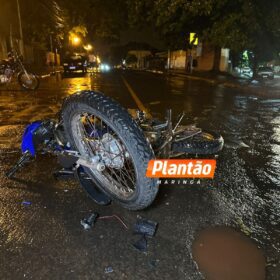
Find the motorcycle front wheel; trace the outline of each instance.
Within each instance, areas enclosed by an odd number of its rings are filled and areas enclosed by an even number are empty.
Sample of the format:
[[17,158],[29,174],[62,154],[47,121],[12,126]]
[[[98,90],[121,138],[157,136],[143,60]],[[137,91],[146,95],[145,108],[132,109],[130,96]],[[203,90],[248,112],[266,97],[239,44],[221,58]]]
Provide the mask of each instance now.
[[39,86],[40,82],[38,78],[35,74],[31,73],[20,72],[18,76],[18,81],[21,87],[26,90],[36,90]]
[[84,91],[73,95],[65,100],[62,109],[61,115],[65,133],[72,149],[78,151],[81,156],[89,160],[98,157],[105,167],[102,171],[95,168],[85,168],[88,175],[100,190],[102,190],[105,194],[125,208],[132,210],[139,210],[148,207],[154,200],[158,191],[158,183],[156,179],[146,177],[146,171],[149,160],[154,159],[154,154],[142,131],[126,110],[115,101],[103,94],[91,91]]

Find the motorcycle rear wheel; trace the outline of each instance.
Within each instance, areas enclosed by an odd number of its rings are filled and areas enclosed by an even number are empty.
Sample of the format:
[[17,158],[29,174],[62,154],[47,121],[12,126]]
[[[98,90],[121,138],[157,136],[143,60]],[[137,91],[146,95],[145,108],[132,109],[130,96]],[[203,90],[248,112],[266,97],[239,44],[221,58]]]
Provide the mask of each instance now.
[[177,141],[173,141],[171,148],[173,153],[186,153],[190,154],[209,155],[216,154],[222,150],[224,143],[223,137],[219,134],[215,132],[203,130],[191,137],[189,137],[185,139]]
[[[84,168],[88,175],[100,190],[123,207],[132,210],[139,210],[148,207],[154,200],[158,191],[158,184],[156,179],[146,177],[146,171],[149,160],[154,158],[154,154],[142,131],[125,109],[121,107],[118,103],[103,94],[91,91],[84,91],[71,96],[64,102],[61,115],[65,133],[72,149],[76,150],[84,157],[90,159],[97,155],[101,156],[103,162],[105,162],[105,170],[99,171],[93,168]],[[108,164],[104,155],[104,151],[108,152],[103,138],[105,134],[115,140],[113,141],[112,148],[118,147],[118,152],[113,155],[118,158],[117,164],[120,166],[113,167]]]

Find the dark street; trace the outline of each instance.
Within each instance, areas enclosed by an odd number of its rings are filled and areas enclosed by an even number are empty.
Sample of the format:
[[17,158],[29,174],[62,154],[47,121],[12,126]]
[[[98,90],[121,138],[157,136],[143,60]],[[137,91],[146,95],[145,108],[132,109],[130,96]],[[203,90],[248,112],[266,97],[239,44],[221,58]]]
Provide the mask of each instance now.
[[[193,257],[192,247],[195,239],[202,230],[217,226],[233,227],[257,245],[266,260],[266,279],[273,280],[280,279],[280,242],[279,238],[280,210],[279,202],[280,172],[280,100],[275,94],[255,95],[253,90],[247,91],[208,83],[200,80],[191,80],[181,75],[169,75],[127,70],[113,70],[107,73],[80,74],[64,76],[60,74],[42,79],[39,89],[33,92],[23,91],[13,84],[0,87],[0,147],[1,151],[0,180],[0,263],[1,279],[201,279],[205,279],[198,269]],[[153,116],[163,118],[166,108],[172,108],[175,116],[185,110],[186,116],[183,122],[187,124],[195,123],[199,127],[220,132],[225,140],[225,145],[217,159],[217,167],[214,180],[201,179],[201,183],[178,185],[161,184],[159,193],[154,203],[146,210],[133,212],[126,210],[114,203],[108,206],[99,206],[89,199],[86,194],[75,181],[55,180],[52,173],[60,168],[55,158],[49,155],[41,156],[18,172],[15,178],[11,180],[5,177],[5,171],[13,165],[20,155],[20,139],[25,125],[36,120],[51,118],[56,118],[64,98],[80,90],[88,89],[102,92],[115,99],[126,108],[138,108],[124,81],[128,83],[138,97]],[[138,215],[159,223],[156,236],[148,242],[148,250],[144,253],[138,252],[131,245],[135,238],[132,233],[132,227]],[[93,211],[97,211],[101,216],[118,215],[129,227],[129,231],[114,219],[99,220],[91,230],[84,231],[79,221]]]

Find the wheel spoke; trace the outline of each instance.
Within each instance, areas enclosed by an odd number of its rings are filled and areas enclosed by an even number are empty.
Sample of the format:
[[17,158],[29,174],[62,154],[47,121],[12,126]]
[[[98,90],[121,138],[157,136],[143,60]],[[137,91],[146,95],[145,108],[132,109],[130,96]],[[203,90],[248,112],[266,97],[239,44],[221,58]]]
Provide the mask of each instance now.
[[[77,127],[84,145],[89,157],[95,156],[100,152],[102,156],[107,156],[110,163],[119,157],[122,162],[122,168],[114,168],[114,165],[106,164],[106,160],[104,161],[106,165],[106,169],[100,174],[106,178],[117,189],[117,193],[121,192],[124,196],[130,194],[135,191],[136,179],[135,172],[132,161],[126,157],[127,150],[124,144],[115,131],[100,118],[92,114],[85,113],[80,115],[80,119],[79,124]],[[104,133],[110,134],[113,140],[111,141],[116,141],[117,151],[115,149],[111,150],[102,140]]]

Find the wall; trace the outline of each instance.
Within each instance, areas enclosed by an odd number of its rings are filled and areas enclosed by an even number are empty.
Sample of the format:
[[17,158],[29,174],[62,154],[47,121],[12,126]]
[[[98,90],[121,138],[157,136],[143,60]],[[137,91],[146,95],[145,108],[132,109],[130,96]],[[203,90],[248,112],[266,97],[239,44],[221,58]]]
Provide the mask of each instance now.
[[146,62],[147,62],[146,58],[150,56],[152,54],[151,51],[145,50],[132,50],[128,51],[128,54],[131,55],[135,55],[137,58],[137,63],[136,65],[138,69],[142,69],[147,67]]
[[0,59],[4,59],[7,58],[7,48],[6,41],[5,37],[0,35]]
[[229,55],[230,51],[231,50],[222,48],[221,51],[221,56],[220,67],[220,71],[224,71],[225,72],[229,70],[230,70],[229,67]]
[[[210,44],[205,43],[198,46],[198,50],[194,56],[194,59],[197,59],[198,64],[195,70],[206,71],[212,70],[213,65],[214,61],[214,48],[209,45]],[[220,71],[221,71],[225,72],[229,70],[229,56],[230,50],[228,49],[222,48],[221,50]]]
[[173,69],[185,69],[186,65],[186,51],[182,50],[178,50],[176,51],[172,51],[170,54],[170,68]]
[[[201,47],[201,49],[200,56],[195,56],[194,59],[197,59],[197,67],[194,69],[196,70],[207,71],[211,70],[213,66],[214,56],[214,49],[210,46],[207,44],[203,44]],[[197,54],[199,54],[198,52]]]
[[33,64],[34,62],[34,56],[33,47],[28,45],[24,45],[24,61],[29,64]]
[[[39,65],[41,66],[46,64],[46,51],[39,46],[34,45],[24,44],[24,63],[29,64],[34,64]],[[10,51],[11,47],[11,42],[9,38],[9,36],[7,36],[3,33],[0,32],[0,59],[6,59],[7,57],[7,52]],[[20,40],[14,37],[12,38],[12,42],[13,48],[15,48],[19,52]],[[57,61],[61,60],[58,57]]]

